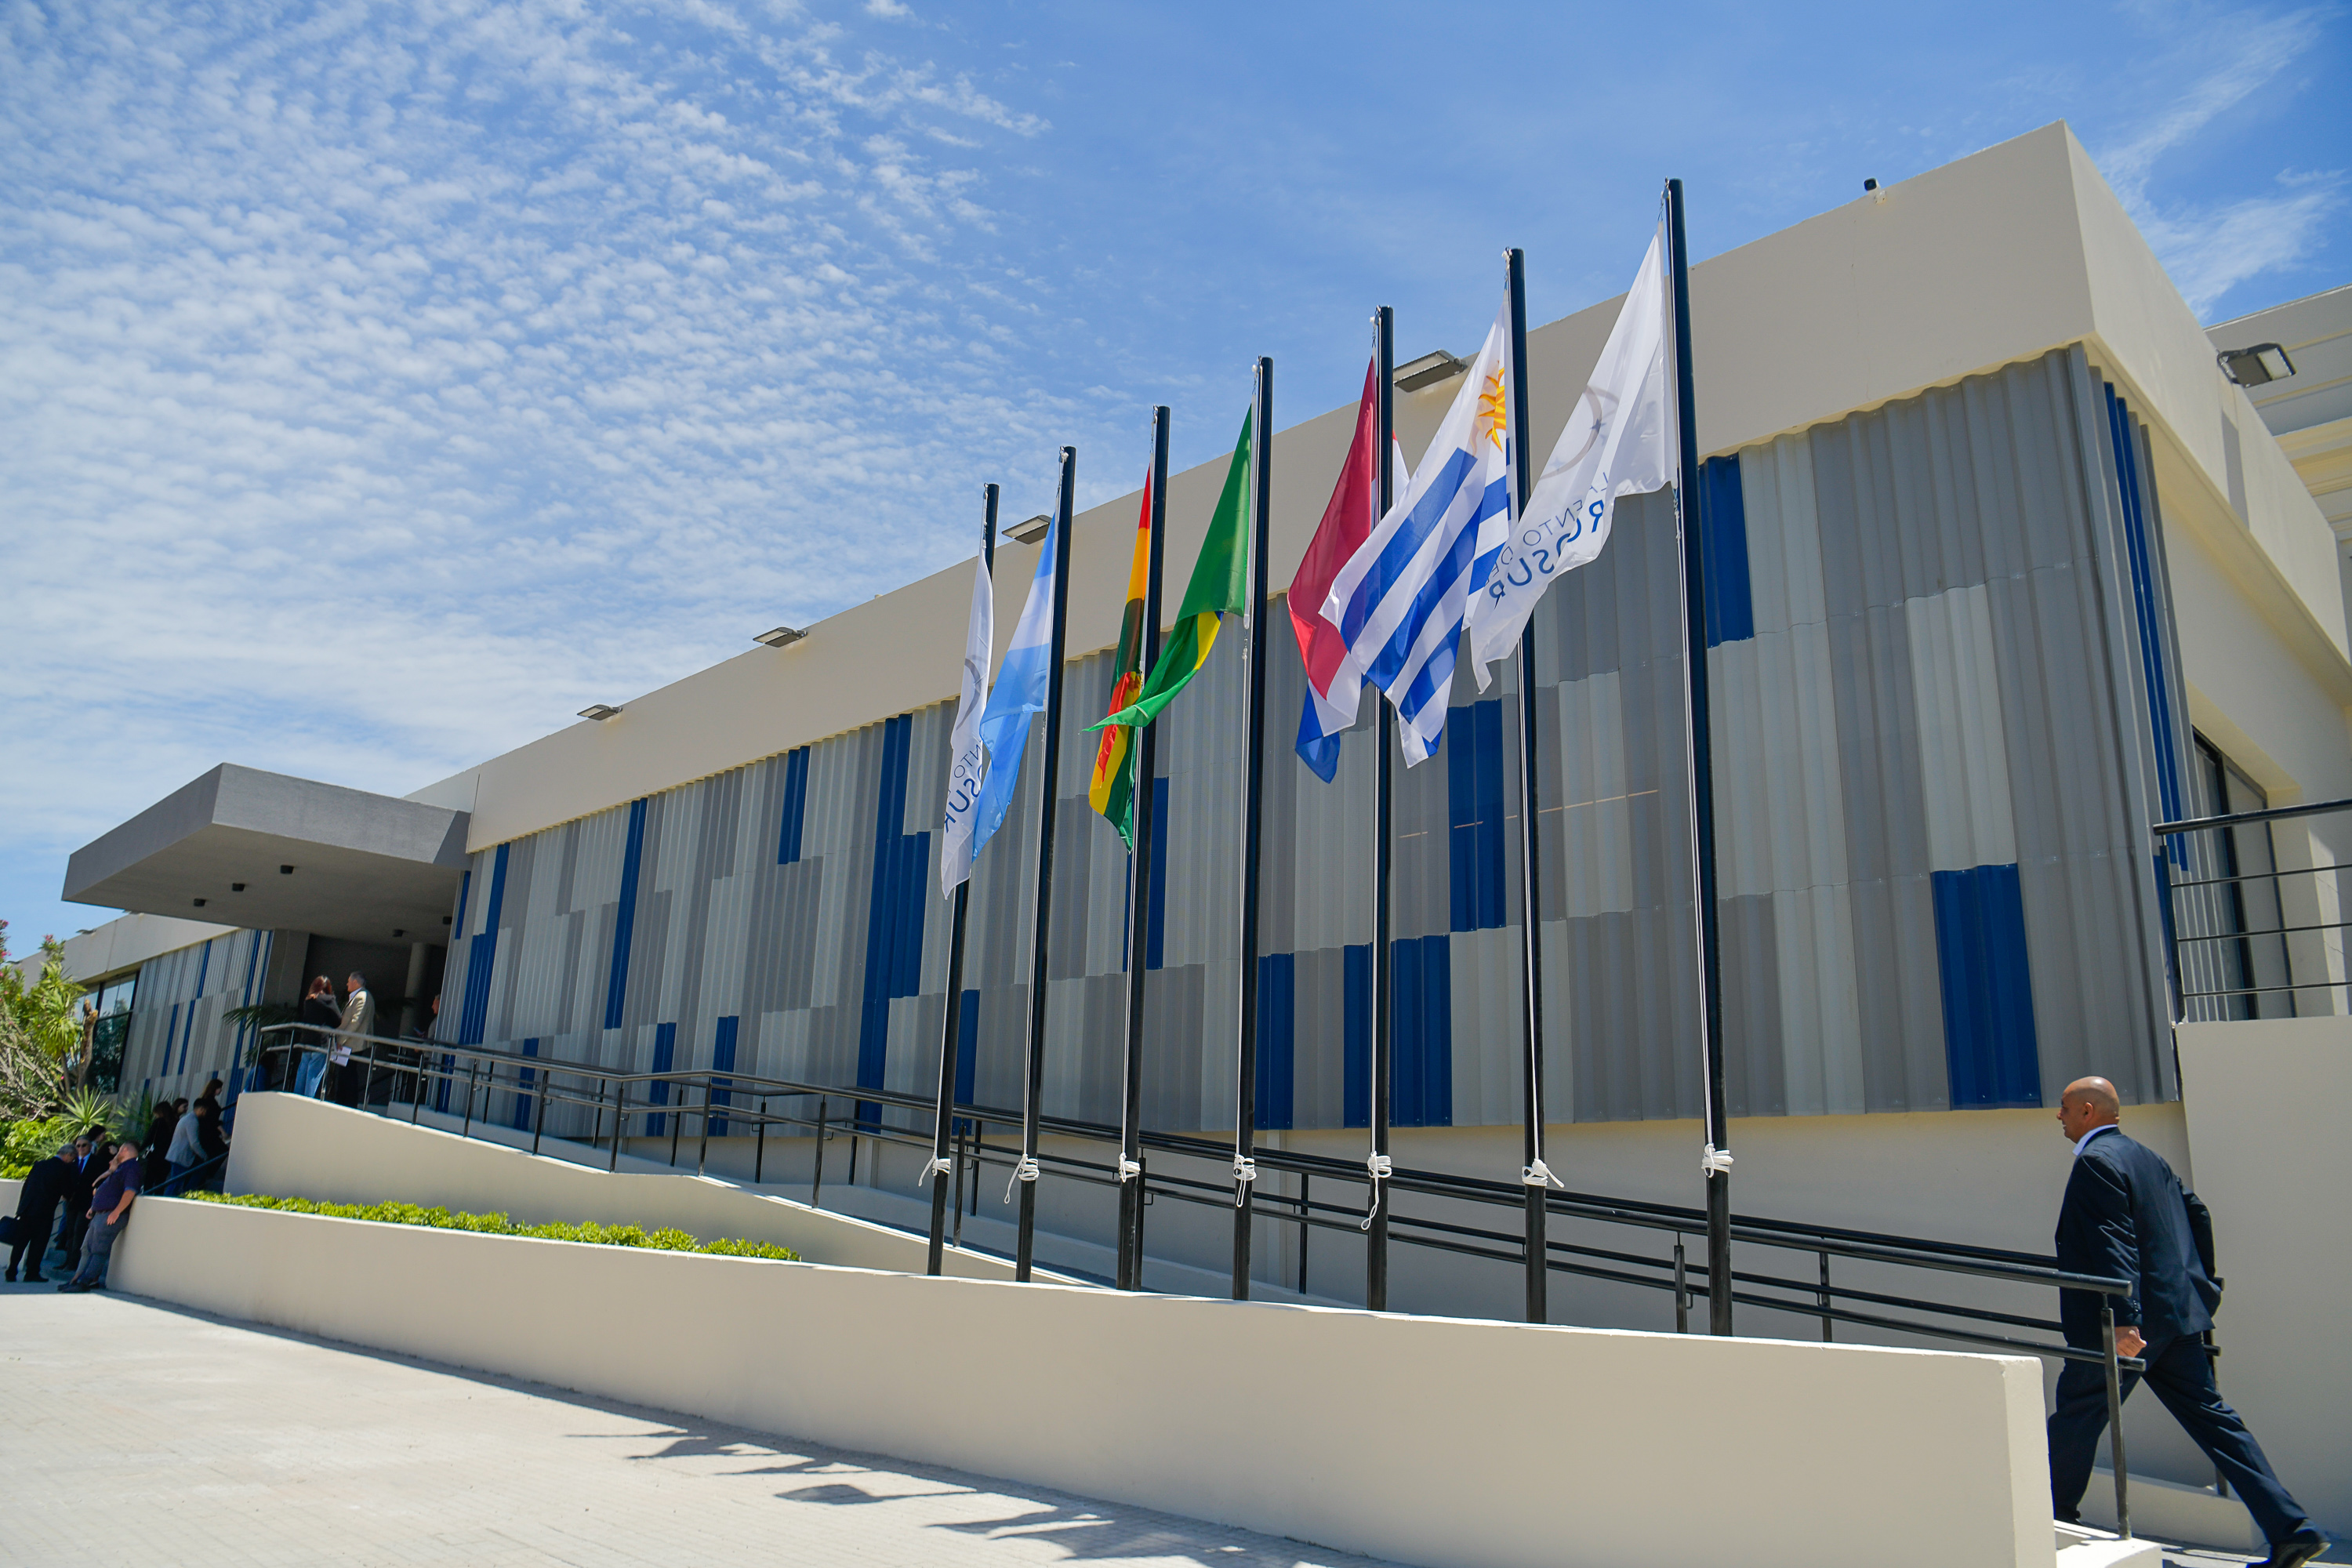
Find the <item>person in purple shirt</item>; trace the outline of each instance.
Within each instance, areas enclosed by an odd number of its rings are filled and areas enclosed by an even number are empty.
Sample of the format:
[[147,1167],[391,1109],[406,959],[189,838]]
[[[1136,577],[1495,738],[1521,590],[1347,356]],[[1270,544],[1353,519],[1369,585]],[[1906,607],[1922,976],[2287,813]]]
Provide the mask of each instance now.
[[58,1287],[61,1291],[76,1292],[102,1288],[112,1248],[126,1226],[128,1215],[140,1190],[142,1166],[137,1149],[127,1142],[115,1147],[110,1165],[92,1194],[80,1265],[73,1278]]

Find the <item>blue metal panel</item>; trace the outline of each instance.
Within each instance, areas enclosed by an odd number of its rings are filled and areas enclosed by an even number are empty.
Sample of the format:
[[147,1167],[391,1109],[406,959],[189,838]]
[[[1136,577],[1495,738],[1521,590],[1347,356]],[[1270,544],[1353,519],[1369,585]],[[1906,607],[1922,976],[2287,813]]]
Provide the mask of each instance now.
[[777,857],[779,866],[798,863],[802,858],[803,832],[806,809],[810,747],[803,746],[788,752],[785,762],[785,775]]
[[982,994],[979,989],[967,989],[961,993],[958,1038],[958,1052],[953,1095],[959,1103],[970,1103],[973,1098]]
[[1506,922],[1503,724],[1501,700],[1492,700],[1453,709],[1446,728],[1451,902],[1451,931],[1463,931],[1501,928]]
[[[913,722],[911,714],[886,721],[876,810],[874,858],[868,912],[856,1080],[859,1087],[878,1088],[885,1084],[890,1000],[919,994],[923,922],[929,900],[929,833],[903,834]],[[860,1120],[869,1119],[870,1108],[861,1102]]]
[[1452,1124],[1452,1050],[1451,936],[1441,932],[1426,938],[1400,940],[1392,944],[1392,994],[1393,1074],[1392,1126],[1437,1126]]
[[2042,1103],[2038,1047],[2019,869],[2013,863],[1931,874],[1950,1099],[1952,1107],[2037,1107]]
[[[652,1064],[649,1070],[656,1074],[669,1072],[674,1068],[677,1025],[674,1021],[656,1025]],[[655,1082],[648,1086],[648,1103],[664,1107],[669,1103],[669,1085],[666,1082]],[[667,1115],[649,1115],[646,1120],[646,1136],[658,1136],[667,1130]]]
[[1154,803],[1152,860],[1155,871],[1150,890],[1147,955],[1148,967],[1155,971],[1164,966],[1166,938],[1166,901],[1169,884],[1168,837],[1170,816],[1170,778],[1159,777],[1153,781]]
[[490,890],[486,906],[482,930],[469,940],[458,1039],[460,1045],[478,1045],[484,1038],[498,935],[510,845],[501,843],[495,854]]
[[[536,1068],[523,1068],[519,1070],[520,1090],[515,1097],[512,1127],[518,1131],[528,1131],[530,1126],[533,1100],[529,1091],[536,1081]],[[529,1037],[521,1043],[521,1055],[535,1058],[539,1055],[540,1038]]]
[[199,999],[205,994],[210,953],[215,939],[208,939],[201,945],[198,975],[193,996]]
[[1258,1020],[1256,1052],[1256,1125],[1263,1130],[1288,1130],[1295,1124],[1295,955],[1285,952],[1264,955],[1259,959]]
[[[2115,457],[2133,595],[2137,638],[2147,687],[2155,748],[2160,810],[2168,822],[2180,820],[2185,813],[2178,763],[2179,751],[2170,703],[2170,682],[2165,667],[2163,617],[2157,594],[2137,451],[2136,428],[2126,403],[2107,384],[2105,395]],[[2178,837],[2170,841],[2177,859],[2185,866],[2186,844]]]
[[445,1053],[442,1058],[440,1076],[437,1083],[434,1108],[437,1113],[446,1114],[448,1110],[452,1086],[455,1060],[454,1054]]
[[[716,1022],[711,1066],[716,1073],[731,1072],[736,1064],[740,1016],[720,1016]],[[709,1102],[718,1105],[731,1105],[731,1079],[714,1077]],[[725,1118],[712,1118],[709,1130],[712,1136],[725,1136],[730,1124]]]
[[184,1050],[183,1054],[180,1068],[174,1068],[172,1064],[172,1053],[178,1032],[183,1004],[174,1002],[173,1005],[162,1058],[163,1068],[167,1075],[184,1069]]
[[644,844],[647,801],[641,797],[631,803],[609,968],[604,1028],[612,1029],[621,1027],[626,992],[626,982]]
[[461,876],[461,887],[452,942],[463,940],[466,936],[471,878],[471,870],[469,867]]
[[1702,465],[1698,510],[1705,552],[1703,561],[1707,644],[1711,648],[1725,642],[1752,639],[1755,635],[1748,544],[1739,460],[1736,456],[1709,458]]
[[1372,982],[1370,943],[1347,945],[1343,949],[1343,1125],[1353,1128],[1369,1128],[1370,1120],[1371,1070]]

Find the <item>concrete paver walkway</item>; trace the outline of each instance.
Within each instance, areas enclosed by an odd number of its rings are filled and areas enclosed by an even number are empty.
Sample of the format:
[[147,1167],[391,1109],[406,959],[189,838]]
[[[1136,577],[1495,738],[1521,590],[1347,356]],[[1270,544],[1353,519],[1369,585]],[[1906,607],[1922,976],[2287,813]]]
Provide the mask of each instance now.
[[[60,1295],[49,1287],[0,1286],[0,1468],[9,1502],[0,1512],[0,1563],[180,1568],[316,1564],[622,1565],[714,1563],[1026,1565],[1084,1562],[1197,1568],[1370,1568],[1369,1560],[1148,1510],[859,1456],[219,1321],[110,1294]],[[1073,1421],[1105,1421],[1101,1412],[1072,1412]]]

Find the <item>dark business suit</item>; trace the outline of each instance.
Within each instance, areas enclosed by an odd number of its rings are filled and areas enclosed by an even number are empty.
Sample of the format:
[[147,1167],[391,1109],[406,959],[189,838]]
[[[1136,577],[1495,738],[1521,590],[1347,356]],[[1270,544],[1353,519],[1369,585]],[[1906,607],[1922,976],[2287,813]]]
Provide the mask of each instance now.
[[[2137,1289],[2127,1299],[2074,1290],[2061,1291],[2061,1322],[2069,1346],[2104,1351],[2103,1301],[2113,1303],[2117,1328],[2137,1327],[2144,1338],[2147,1384],[2231,1485],[2270,1542],[2277,1543],[2309,1525],[2308,1518],[2279,1482],[2242,1418],[2221,1398],[2201,1338],[2222,1293],[2215,1278],[2210,1215],[2161,1157],[2111,1127],[2095,1134],[2074,1161],[2055,1234],[2057,1264],[2067,1271],[2131,1279]],[[2060,1519],[2075,1519],[2108,1416],[2104,1371],[2095,1364],[2069,1361],[2062,1370],[2048,1433],[2054,1511]],[[2127,1398],[2139,1379],[2126,1371],[2121,1392]]]
[[22,1262],[25,1279],[37,1281],[45,1278],[40,1270],[56,1226],[58,1206],[65,1194],[70,1166],[56,1158],[46,1158],[34,1163],[21,1184],[17,1207],[18,1237],[10,1250],[6,1268],[9,1275],[16,1275]]
[[104,1173],[103,1164],[95,1152],[65,1167],[66,1178],[63,1200],[66,1209],[65,1233],[62,1241],[68,1258],[78,1258],[88,1223],[87,1213],[96,1185]]

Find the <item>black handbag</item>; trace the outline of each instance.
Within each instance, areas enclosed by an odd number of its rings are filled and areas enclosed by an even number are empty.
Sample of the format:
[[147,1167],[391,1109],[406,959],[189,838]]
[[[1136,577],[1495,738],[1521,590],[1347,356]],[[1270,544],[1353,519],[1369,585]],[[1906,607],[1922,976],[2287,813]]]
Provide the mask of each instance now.
[[16,1245],[22,1229],[22,1223],[16,1215],[0,1215],[0,1246],[13,1247]]

